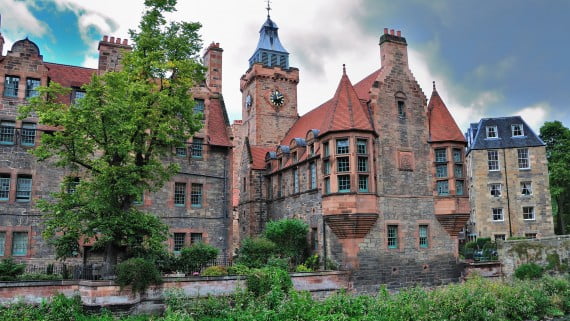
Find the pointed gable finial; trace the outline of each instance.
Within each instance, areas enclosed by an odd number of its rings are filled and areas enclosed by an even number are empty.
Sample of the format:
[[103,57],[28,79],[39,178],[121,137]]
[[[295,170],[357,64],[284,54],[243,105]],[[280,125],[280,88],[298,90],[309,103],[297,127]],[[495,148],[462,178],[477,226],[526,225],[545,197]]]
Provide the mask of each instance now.
[[270,18],[270,11],[271,9],[270,4],[270,0],[266,0],[267,2],[267,8],[266,6],[267,13],[267,17]]
[[343,75],[346,75],[346,65],[345,64],[341,65],[343,66]]
[[433,91],[436,91],[436,84],[434,80],[433,83]]

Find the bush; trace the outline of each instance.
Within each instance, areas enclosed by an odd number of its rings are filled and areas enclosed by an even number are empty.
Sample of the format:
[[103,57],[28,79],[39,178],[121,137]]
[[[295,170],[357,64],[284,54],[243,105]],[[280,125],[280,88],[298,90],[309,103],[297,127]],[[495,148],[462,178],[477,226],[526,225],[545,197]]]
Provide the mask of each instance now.
[[12,258],[7,258],[2,260],[0,264],[0,281],[10,281],[15,280],[18,275],[24,273],[26,265],[22,264],[15,263]]
[[201,242],[188,247],[184,247],[181,251],[179,259],[178,257],[179,266],[185,273],[200,272],[200,269],[207,263],[213,260],[217,257],[219,253],[218,249],[210,245]]
[[180,267],[177,257],[173,254],[166,251],[161,252],[157,253],[152,257],[150,258],[154,263],[160,272],[165,274],[177,272]]
[[279,290],[285,293],[289,292],[293,285],[290,276],[287,271],[281,269],[271,268],[252,269],[247,276],[246,283],[247,290],[253,293],[257,297],[267,294],[271,289]]
[[313,272],[313,270],[305,265],[303,264],[301,264],[296,267],[296,272]]
[[117,265],[116,270],[116,281],[122,290],[125,286],[132,285],[132,291],[142,293],[152,284],[160,284],[162,280],[160,273],[154,263],[149,260],[141,258],[131,258]]
[[18,275],[16,279],[26,281],[35,280],[62,280],[63,278],[61,275],[57,274],[53,274],[33,273],[23,273],[25,274]]
[[293,263],[296,264],[300,263],[308,247],[307,236],[309,229],[308,225],[300,219],[283,219],[281,220],[268,222],[264,233],[265,237],[276,244],[277,248],[277,253],[282,257],[288,257],[292,258]]
[[238,251],[238,254],[235,262],[244,265],[250,268],[260,268],[267,264],[269,258],[273,256],[276,252],[276,244],[273,242],[265,238],[247,238],[242,242],[241,246]]
[[515,277],[522,280],[527,279],[536,279],[541,277],[544,271],[542,267],[535,263],[530,262],[532,263],[527,263],[519,265],[515,270]]
[[206,268],[202,273],[201,275],[204,276],[224,276],[228,275],[228,272],[225,267],[221,266],[213,266]]
[[228,274],[231,275],[245,275],[249,274],[250,270],[250,268],[243,264],[234,264],[234,265],[227,268]]
[[318,271],[320,267],[320,258],[318,254],[315,254],[307,258],[304,264],[306,267],[314,271]]
[[273,256],[267,260],[266,267],[276,268],[288,271],[291,270],[290,265],[290,258],[281,258]]

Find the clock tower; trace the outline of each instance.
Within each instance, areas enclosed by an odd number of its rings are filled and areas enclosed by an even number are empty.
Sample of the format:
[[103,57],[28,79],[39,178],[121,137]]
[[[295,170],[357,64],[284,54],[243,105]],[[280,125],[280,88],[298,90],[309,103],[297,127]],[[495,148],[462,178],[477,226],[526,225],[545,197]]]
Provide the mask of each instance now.
[[299,81],[299,69],[289,66],[289,54],[279,41],[277,25],[273,22],[268,14],[267,19],[259,31],[260,35],[257,46],[249,61],[249,68],[241,78],[240,87],[242,94],[242,116],[244,133],[249,139],[250,145],[273,147],[279,144],[287,132],[299,117],[297,111],[297,85]]

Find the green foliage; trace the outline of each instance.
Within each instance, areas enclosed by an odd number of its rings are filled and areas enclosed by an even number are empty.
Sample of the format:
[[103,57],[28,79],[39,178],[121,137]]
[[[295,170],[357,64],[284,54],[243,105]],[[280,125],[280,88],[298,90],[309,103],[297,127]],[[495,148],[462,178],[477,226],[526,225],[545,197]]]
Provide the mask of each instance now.
[[525,279],[536,279],[541,277],[544,271],[544,269],[539,265],[535,263],[531,262],[532,263],[526,263],[519,265],[515,270],[515,274],[514,272],[515,277],[522,280]]
[[222,266],[211,266],[203,270],[201,275],[204,276],[224,276],[228,275],[228,272],[226,268]]
[[275,256],[271,256],[267,261],[265,267],[276,268],[281,269],[287,271],[291,270],[290,265],[290,258],[280,258]]
[[292,281],[287,271],[276,268],[263,268],[259,269],[254,269],[247,275],[246,284],[247,290],[253,293],[257,297],[267,294],[272,290],[287,292],[292,288]]
[[309,229],[308,225],[303,221],[299,219],[281,219],[283,220],[274,221],[267,223],[264,233],[265,237],[276,244],[277,248],[276,247],[277,254],[283,257],[290,257],[295,265],[301,262],[308,247],[307,236]]
[[157,216],[133,207],[133,203],[146,191],[157,191],[179,171],[179,166],[162,160],[172,154],[172,147],[188,139],[201,127],[202,115],[193,115],[194,100],[189,93],[191,88],[202,81],[205,68],[200,64],[199,56],[202,42],[198,33],[200,23],[174,22],[167,23],[164,15],[175,11],[176,0],[145,0],[146,10],[136,31],[131,29],[130,35],[134,42],[132,51],[122,51],[121,70],[93,75],[90,83],[83,86],[86,96],[70,106],[61,103],[59,97],[69,94],[69,90],[52,81],[48,87],[39,88],[40,95],[20,107],[21,119],[36,113],[41,124],[60,129],[49,134],[42,135],[40,144],[32,152],[40,160],[52,159],[56,165],[82,173],[82,180],[73,193],[68,193],[63,185],[61,192],[53,195],[53,201],[38,201],[38,206],[44,214],[45,222],[44,236],[55,245],[57,257],[64,259],[73,255],[82,236],[95,239],[95,246],[104,250],[107,263],[115,264],[120,251],[125,251],[128,256],[143,256],[162,249],[167,238],[167,227]]
[[180,255],[178,259],[178,263],[182,271],[188,273],[195,272],[199,272],[200,268],[204,266],[207,263],[215,259],[219,255],[219,250],[211,245],[200,242],[189,247],[182,248]]
[[246,265],[237,263],[229,267],[228,268],[228,274],[231,275],[248,275],[251,269],[247,266]]
[[132,286],[132,291],[142,293],[152,284],[160,284],[162,280],[160,273],[155,265],[151,261],[141,258],[132,258],[118,264],[116,268],[116,283],[122,288],[129,285]]
[[81,300],[79,296],[76,296],[69,298],[62,294],[58,294],[48,301],[44,301],[38,306],[31,306],[26,304],[20,303],[5,307],[0,307],[0,320],[14,320],[33,321],[37,320],[48,321],[75,320],[81,319],[82,315],[82,311]]
[[260,268],[266,265],[269,258],[273,256],[276,252],[277,247],[275,243],[265,238],[248,238],[243,241],[237,253],[236,263],[242,264],[250,268]]
[[57,274],[53,274],[33,273],[23,273],[25,274],[18,275],[16,279],[24,281],[41,280],[62,280],[63,276]]
[[306,267],[314,271],[318,271],[320,267],[320,258],[318,254],[313,254],[307,258],[304,264]]
[[313,272],[313,270],[305,265],[306,264],[301,264],[296,267],[296,272]]
[[24,264],[19,264],[15,262],[12,258],[5,258],[0,263],[0,281],[11,281],[16,279],[16,277],[23,273],[24,273],[26,265]]

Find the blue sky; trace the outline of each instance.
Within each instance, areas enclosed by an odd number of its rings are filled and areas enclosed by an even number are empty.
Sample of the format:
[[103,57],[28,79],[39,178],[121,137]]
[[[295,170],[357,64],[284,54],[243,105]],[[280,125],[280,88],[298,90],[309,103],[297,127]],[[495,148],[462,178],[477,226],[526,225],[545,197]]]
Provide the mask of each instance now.
[[[281,41],[291,55],[291,65],[300,68],[301,80],[298,90],[299,113],[303,114],[331,97],[340,78],[343,62],[347,65],[348,75],[354,83],[379,67],[378,39],[385,27],[400,30],[408,40],[411,68],[427,97],[431,95],[431,81],[436,81],[438,90],[462,129],[484,117],[505,116],[519,114],[536,130],[547,120],[559,120],[570,127],[570,1],[556,0],[545,1],[517,0],[442,1],[347,0],[272,0],[272,18],[279,25]],[[46,61],[95,67],[97,59],[97,42],[105,35],[128,38],[128,29],[136,28],[143,8],[143,0],[67,0],[33,1],[0,0],[1,31],[8,42],[5,51],[17,40],[27,36],[37,43]],[[181,0],[172,19],[202,22],[203,43],[219,42],[224,49],[224,95],[231,120],[241,119],[241,94],[239,90],[239,78],[247,68],[247,60],[255,49],[259,28],[265,19],[265,2],[261,0],[217,0],[203,1]]]

